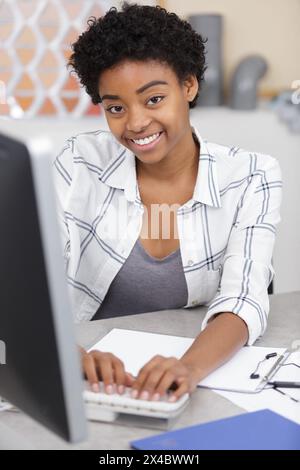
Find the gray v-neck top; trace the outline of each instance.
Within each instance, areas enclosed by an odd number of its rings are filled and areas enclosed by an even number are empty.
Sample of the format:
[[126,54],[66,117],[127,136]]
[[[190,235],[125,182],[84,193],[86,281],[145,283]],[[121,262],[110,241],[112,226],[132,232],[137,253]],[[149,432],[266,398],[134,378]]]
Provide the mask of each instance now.
[[92,319],[93,320],[167,309],[175,309],[184,307],[187,303],[188,294],[186,281],[184,275],[180,249],[171,253],[167,257],[160,259],[153,257],[146,252],[139,238],[138,239],[129,256],[121,268],[112,282],[106,295],[100,307]]

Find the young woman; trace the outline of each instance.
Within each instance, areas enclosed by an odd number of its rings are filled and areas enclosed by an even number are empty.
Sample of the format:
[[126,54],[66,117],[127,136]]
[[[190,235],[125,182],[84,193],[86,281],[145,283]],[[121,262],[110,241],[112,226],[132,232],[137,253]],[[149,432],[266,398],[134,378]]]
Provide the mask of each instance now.
[[157,400],[171,387],[176,388],[169,400],[176,400],[184,393],[193,391],[199,381],[227,360],[245,344],[252,344],[265,331],[269,307],[267,289],[273,277],[271,262],[275,236],[275,225],[280,221],[281,178],[278,163],[270,156],[207,142],[190,123],[189,110],[195,106],[205,69],[204,40],[187,23],[162,8],[124,4],[121,12],[112,7],[103,18],[89,20],[89,27],[74,44],[70,63],[93,102],[102,104],[110,131],[89,132],[71,138],[55,162],[54,168],[62,225],[68,281],[76,320],[83,321],[174,308],[187,308],[203,304],[209,306],[201,331],[190,348],[180,360],[157,356],[144,366],[135,380],[126,372],[121,361],[111,354],[95,351],[88,353],[81,349],[83,369],[94,390],[98,391],[98,380],[103,380],[108,393],[124,391],[124,386],[132,386],[132,397]]

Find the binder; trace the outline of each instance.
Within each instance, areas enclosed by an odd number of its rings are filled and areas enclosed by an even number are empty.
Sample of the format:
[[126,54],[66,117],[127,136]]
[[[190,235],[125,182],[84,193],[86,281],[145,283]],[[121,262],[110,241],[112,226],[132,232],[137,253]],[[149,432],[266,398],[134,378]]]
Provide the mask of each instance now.
[[196,425],[138,440],[130,442],[132,448],[142,450],[300,450],[300,426],[294,422],[285,418],[278,414],[266,409],[227,418],[203,424]]

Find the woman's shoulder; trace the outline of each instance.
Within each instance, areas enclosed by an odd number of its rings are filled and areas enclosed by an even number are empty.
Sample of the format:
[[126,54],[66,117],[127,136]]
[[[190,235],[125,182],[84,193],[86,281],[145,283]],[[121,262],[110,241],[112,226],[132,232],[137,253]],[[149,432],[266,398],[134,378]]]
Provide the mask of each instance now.
[[248,181],[248,184],[260,184],[261,180],[278,182],[282,179],[280,166],[276,158],[268,154],[255,151],[247,150],[238,146],[218,144],[206,141],[206,152],[210,157],[210,161],[215,162],[215,169],[219,184],[220,192],[224,191],[227,187],[239,187],[243,182]]
[[75,158],[80,158],[89,162],[104,166],[123,148],[119,142],[115,138],[110,131],[98,129],[94,131],[83,132],[71,137],[68,141],[70,144],[71,150]]
[[120,144],[108,130],[98,130],[80,133],[69,138],[66,142],[63,148],[54,161],[53,167],[55,176],[62,176],[70,183],[76,175],[81,178],[89,174],[90,177],[100,179],[105,170],[115,159],[124,154],[125,147]]
[[235,145],[229,145],[218,143],[205,141],[207,149],[209,154],[217,163],[226,165],[232,168],[247,169],[252,163],[253,169],[261,169],[278,164],[277,159],[273,156],[269,154],[254,150],[248,150],[239,146]]

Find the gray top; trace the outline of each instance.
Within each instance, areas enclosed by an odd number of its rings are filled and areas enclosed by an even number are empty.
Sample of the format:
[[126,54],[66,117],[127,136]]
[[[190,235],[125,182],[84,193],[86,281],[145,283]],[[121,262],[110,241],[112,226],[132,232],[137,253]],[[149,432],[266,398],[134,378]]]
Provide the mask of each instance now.
[[182,308],[187,304],[188,291],[184,274],[180,250],[175,251],[161,259],[153,257],[146,252],[139,238],[133,248],[129,256],[114,279],[101,305],[92,320],[156,311],[160,310]]

